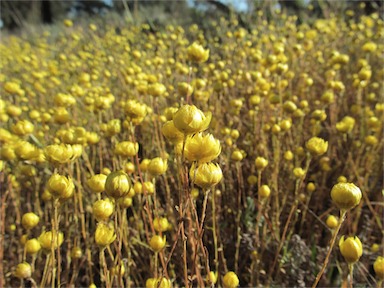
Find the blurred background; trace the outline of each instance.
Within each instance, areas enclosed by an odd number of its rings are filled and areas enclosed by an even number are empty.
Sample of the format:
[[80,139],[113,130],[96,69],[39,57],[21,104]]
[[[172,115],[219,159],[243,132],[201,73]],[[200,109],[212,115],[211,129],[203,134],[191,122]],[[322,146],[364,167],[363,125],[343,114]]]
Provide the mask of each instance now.
[[[189,24],[193,23],[202,24],[203,20],[220,16],[238,16],[240,25],[247,27],[246,23],[256,16],[256,12],[262,10],[271,16],[279,10],[289,14],[296,14],[300,23],[316,17],[327,17],[331,13],[341,13],[349,9],[354,10],[359,10],[359,13],[369,14],[377,12],[383,17],[383,1],[379,0],[373,1],[363,1],[355,0],[351,1],[319,0],[295,0],[291,1],[267,0],[263,1],[257,0],[179,0],[171,1],[109,0],[94,0],[90,1],[70,0],[61,1],[51,0],[37,0],[29,1],[1,0],[0,5],[0,29],[15,31],[21,28],[29,28],[41,25],[53,24],[67,18],[78,21],[91,17],[102,17],[106,19],[117,17],[123,17],[135,24],[146,22],[154,29],[159,26],[170,24]],[[362,5],[365,9],[356,9]]]

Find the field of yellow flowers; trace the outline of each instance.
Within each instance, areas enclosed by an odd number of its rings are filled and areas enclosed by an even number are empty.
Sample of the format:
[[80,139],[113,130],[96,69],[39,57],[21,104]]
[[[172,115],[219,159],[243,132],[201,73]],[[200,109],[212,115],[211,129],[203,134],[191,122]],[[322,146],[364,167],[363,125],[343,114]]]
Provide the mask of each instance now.
[[1,245],[0,286],[63,287],[145,287],[329,286],[380,286],[384,277],[383,238],[383,131],[384,23],[376,13],[356,19],[348,16],[317,20],[310,24],[296,24],[296,17],[282,14],[267,22],[260,11],[258,20],[248,31],[240,27],[236,20],[218,19],[209,23],[209,29],[203,30],[196,25],[185,27],[170,25],[154,33],[147,24],[115,26],[97,23],[77,25],[66,19],[59,32],[45,31],[30,35],[3,37],[0,46],[0,133]]

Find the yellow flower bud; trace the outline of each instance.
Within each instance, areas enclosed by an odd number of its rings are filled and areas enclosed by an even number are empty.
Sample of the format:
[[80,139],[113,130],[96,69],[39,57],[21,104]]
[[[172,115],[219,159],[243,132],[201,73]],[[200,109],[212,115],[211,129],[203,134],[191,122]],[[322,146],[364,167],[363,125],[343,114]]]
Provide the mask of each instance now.
[[73,25],[73,21],[69,19],[65,19],[63,22],[66,27],[72,27]]
[[268,185],[263,185],[260,187],[260,191],[259,189],[258,193],[261,198],[265,198],[269,197],[269,196],[271,192],[271,191]]
[[171,281],[168,279],[164,277],[160,278],[151,278],[147,279],[146,284],[146,288],[171,288],[172,286]]
[[82,252],[81,248],[79,247],[73,247],[71,250],[71,257],[74,259],[79,259],[81,258],[83,253]]
[[166,92],[166,88],[163,84],[159,83],[155,83],[148,86],[147,93],[153,96],[154,97],[158,97],[163,96]]
[[38,238],[38,240],[41,246],[44,250],[50,251],[53,243],[53,249],[54,248],[55,249],[62,245],[64,238],[64,236],[62,232],[56,232],[55,235],[56,243],[54,243],[53,242],[52,236],[52,231],[45,231],[41,233],[41,234]]
[[130,189],[131,189],[131,181],[128,175],[123,171],[116,171],[109,174],[106,179],[105,186],[105,190],[108,196],[109,196],[116,199],[124,196],[128,194]]
[[311,193],[316,190],[316,186],[315,185],[313,182],[309,182],[306,187],[306,190]]
[[174,126],[184,134],[191,134],[203,131],[207,129],[211,121],[212,115],[209,111],[206,116],[200,109],[193,105],[184,105],[175,113],[173,118]]
[[178,83],[178,91],[180,95],[181,96],[185,97],[189,97],[193,92],[193,88],[189,83],[185,82],[180,82],[182,83]]
[[333,215],[329,215],[326,221],[326,225],[331,229],[335,229],[337,226],[339,222],[339,220]]
[[304,169],[300,167],[296,167],[293,169],[293,173],[296,178],[300,178],[304,177],[306,173]]
[[327,152],[328,146],[328,142],[323,140],[323,139],[317,137],[313,137],[309,139],[306,144],[306,147],[310,153],[314,156],[320,156]]
[[151,160],[149,159],[143,159],[140,164],[139,166],[142,173],[143,171],[143,173],[147,172],[148,167],[148,163],[149,164]]
[[234,272],[230,271],[228,272],[227,272],[223,278],[223,286],[226,288],[234,288],[239,286],[239,281],[238,277]]
[[105,221],[113,214],[114,210],[114,204],[108,199],[104,200],[99,200],[94,203],[92,207],[93,209],[93,214],[95,218],[99,221]]
[[258,180],[256,175],[250,175],[247,179],[248,184],[252,185],[256,185]]
[[88,187],[90,188],[92,192],[96,193],[100,193],[104,191],[105,189],[105,184],[107,177],[105,174],[95,174],[95,175],[88,179],[87,182]]
[[268,160],[262,157],[257,157],[255,160],[255,165],[257,170],[259,171],[263,171],[266,167],[268,164]]
[[153,251],[158,252],[162,250],[165,247],[166,243],[166,237],[164,236],[162,237],[158,235],[154,235],[150,240],[150,247],[151,247]]
[[16,266],[16,271],[15,269],[14,275],[18,278],[23,279],[30,278],[32,274],[32,269],[30,264],[26,262],[22,262]]
[[12,132],[17,135],[19,136],[23,136],[29,134],[31,134],[34,130],[34,126],[30,121],[26,120],[23,120],[19,121],[15,124],[12,127]]
[[95,234],[95,241],[98,246],[102,248],[104,248],[112,243],[113,243],[116,238],[115,229],[114,231],[113,225],[105,224],[101,222],[97,226]]
[[168,167],[167,164],[167,160],[165,160],[159,157],[156,157],[151,160],[148,165],[148,172],[153,176],[157,176],[161,175],[165,173]]
[[373,265],[374,270],[376,275],[380,280],[384,280],[384,257],[380,256],[378,256]]
[[195,163],[193,163],[190,169],[189,175],[191,180],[196,185],[204,189],[206,189],[210,188],[215,185],[216,185],[221,181],[223,176],[222,171],[219,165],[209,162],[211,163],[205,163],[201,164],[196,167]]
[[51,145],[48,145],[44,150],[44,154],[47,160],[48,161],[55,164],[62,164],[67,163],[76,158],[74,154],[73,148],[71,145],[67,144],[55,144]]
[[148,181],[147,181],[143,183],[142,188],[143,192],[146,191],[146,193],[151,194],[153,194],[155,190],[154,184],[152,182]]
[[35,238],[32,238],[32,239],[27,240],[25,244],[25,249],[27,254],[33,255],[40,251],[41,250],[41,246],[39,241]]
[[345,238],[344,234],[340,239],[339,244],[340,251],[347,263],[352,264],[358,261],[360,257],[361,257],[363,253],[363,249],[362,244],[360,240],[357,236]]
[[366,144],[371,146],[375,146],[377,145],[379,141],[377,137],[373,135],[368,135],[370,136],[365,137],[365,139],[364,139]]
[[292,160],[294,156],[292,152],[293,151],[286,151],[284,154],[284,159],[288,161],[291,161]]
[[337,131],[341,132],[342,133],[350,133],[354,127],[355,123],[355,119],[349,116],[345,116],[340,122],[336,123],[336,127]]
[[380,245],[376,243],[373,243],[371,247],[371,252],[374,253],[378,252],[380,248]]
[[176,144],[174,143],[182,142],[184,138],[184,134],[177,129],[174,125],[174,123],[171,119],[171,121],[167,121],[163,126],[161,130],[162,134],[166,137],[169,142]]
[[208,283],[215,284],[217,283],[218,275],[218,273],[216,272],[210,271],[209,276],[208,274],[207,279]]
[[73,195],[75,186],[71,178],[68,178],[64,176],[57,174],[53,174],[49,179],[47,184],[47,188],[50,193],[54,198],[67,199],[69,198]]
[[204,163],[209,162],[218,157],[221,151],[220,141],[216,139],[210,134],[203,135],[203,133],[199,133],[188,137],[186,141],[184,153],[185,157],[190,161],[197,161],[200,163]]
[[204,49],[201,45],[196,42],[195,42],[187,48],[187,55],[188,59],[194,62],[201,63],[205,62],[208,60],[209,56],[209,49]]
[[244,157],[242,152],[240,150],[237,150],[233,151],[231,155],[231,159],[235,161],[239,161],[243,160]]
[[139,146],[137,142],[135,143],[128,141],[124,141],[116,144],[114,152],[117,155],[125,157],[132,157],[136,155],[139,149]]
[[170,224],[169,223],[167,219],[168,218],[162,217],[156,217],[153,222],[154,228],[157,232],[162,232],[167,231]]
[[[129,195],[122,197],[118,199],[118,202],[121,208],[127,208],[132,206],[132,201],[133,203],[132,197],[129,197]],[[134,189],[129,190],[131,191]]]
[[331,197],[333,201],[339,208],[344,210],[348,210],[353,208],[359,204],[362,197],[362,193],[360,189],[352,183],[338,183],[332,188],[331,193]]
[[40,217],[35,214],[36,213],[30,212],[29,213],[25,213],[22,217],[22,224],[25,229],[31,229],[38,225]]

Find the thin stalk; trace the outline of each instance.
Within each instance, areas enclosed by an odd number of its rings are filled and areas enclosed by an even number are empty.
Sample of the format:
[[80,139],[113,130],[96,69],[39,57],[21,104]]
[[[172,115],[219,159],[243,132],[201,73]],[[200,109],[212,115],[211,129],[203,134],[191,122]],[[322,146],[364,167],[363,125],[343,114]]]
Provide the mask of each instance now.
[[340,220],[334,232],[329,244],[328,252],[324,261],[321,269],[318,274],[312,287],[313,288],[317,287],[318,284],[322,276],[323,275],[329,261],[330,256],[337,237],[343,222],[344,222],[346,214],[346,210],[340,210]]

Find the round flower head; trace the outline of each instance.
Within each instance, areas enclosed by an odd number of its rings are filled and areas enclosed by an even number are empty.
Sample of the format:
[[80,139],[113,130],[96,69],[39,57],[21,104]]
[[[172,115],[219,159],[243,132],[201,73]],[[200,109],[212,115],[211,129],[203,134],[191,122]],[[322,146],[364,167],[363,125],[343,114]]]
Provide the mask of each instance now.
[[62,245],[64,238],[64,236],[62,232],[55,233],[57,234],[55,236],[56,240],[56,244],[54,244],[52,238],[52,232],[50,231],[45,231],[41,233],[41,234],[38,238],[38,240],[40,244],[42,249],[49,251],[51,248],[53,243],[54,249]]
[[132,157],[136,155],[139,149],[139,146],[137,142],[134,143],[129,141],[124,141],[116,144],[114,152],[117,156],[118,155],[126,157]]
[[208,60],[209,56],[209,49],[204,49],[201,45],[196,42],[195,42],[187,48],[187,55],[190,60],[194,62],[201,63],[205,62]]
[[226,288],[234,288],[239,286],[239,281],[238,277],[234,272],[230,271],[228,272],[227,272],[223,278],[223,286]]
[[102,223],[99,223],[96,229],[95,236],[95,241],[98,246],[102,248],[103,248],[113,243],[116,238],[115,229],[114,231],[113,225],[108,225],[101,222]]
[[347,263],[352,264],[358,261],[361,256],[362,256],[363,252],[362,244],[360,240],[357,236],[345,238],[345,236],[340,237],[339,245],[340,251]]
[[210,163],[204,163],[196,167],[195,163],[193,163],[190,169],[189,175],[191,180],[198,186],[204,189],[208,189],[217,184],[221,181],[223,176],[222,171],[219,165],[218,164]]
[[306,144],[306,147],[310,153],[314,156],[320,156],[327,152],[328,146],[328,142],[318,137],[313,137],[309,139]]
[[159,252],[160,251],[164,248],[166,244],[166,240],[165,236],[162,237],[158,235],[154,235],[150,240],[150,246],[155,252]]
[[184,105],[175,113],[173,118],[174,126],[184,134],[191,134],[203,131],[207,129],[211,121],[212,115],[209,111],[206,116],[200,109],[193,105]]
[[379,279],[384,280],[384,257],[378,256],[374,263],[373,267],[376,275]]
[[34,238],[27,240],[25,244],[25,249],[26,253],[30,254],[31,255],[35,255],[41,249],[41,245],[39,241],[35,238]]
[[105,186],[105,190],[108,196],[109,196],[116,199],[124,196],[128,194],[130,189],[131,189],[131,182],[129,176],[123,171],[116,171],[109,174],[106,179]]
[[99,200],[94,203],[92,209],[93,207],[93,214],[95,218],[99,221],[103,221],[108,220],[109,217],[113,214],[114,210],[114,204],[108,199],[104,200]]
[[338,183],[332,188],[331,193],[331,197],[334,203],[341,209],[347,210],[353,208],[359,204],[362,197],[362,193],[360,189],[355,185],[352,183]]
[[15,270],[14,274],[17,278],[24,279],[31,277],[32,273],[32,269],[30,264],[26,262],[22,262],[16,266],[16,270]]
[[73,194],[75,186],[71,178],[57,174],[53,174],[49,179],[48,181],[47,188],[51,195],[55,198],[66,199],[70,198]]
[[198,133],[194,135],[187,138],[184,151],[186,159],[190,161],[197,161],[200,163],[204,163],[209,162],[219,156],[221,149],[220,141],[216,139],[210,134],[203,135],[203,133]]
[[25,213],[22,217],[22,224],[25,229],[31,229],[35,227],[39,222],[39,216],[32,212],[28,212],[30,213]]
[[184,137],[184,134],[178,130],[175,126],[173,121],[171,120],[172,121],[167,121],[163,126],[161,130],[162,134],[167,138],[167,140],[174,144],[179,143],[177,142],[182,142]]
[[268,164],[268,160],[262,157],[257,157],[255,160],[255,165],[257,170],[261,171],[265,169]]
[[100,193],[104,191],[105,189],[105,184],[107,177],[106,175],[102,174],[95,174],[95,175],[88,179],[87,184],[92,191],[92,192],[96,193]]
[[162,158],[158,157],[156,157],[149,162],[148,167],[148,171],[151,175],[156,176],[157,176],[161,175],[165,173],[168,167],[167,162],[167,160],[163,160]]

